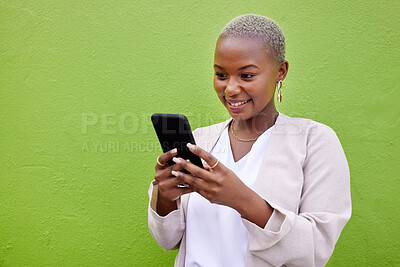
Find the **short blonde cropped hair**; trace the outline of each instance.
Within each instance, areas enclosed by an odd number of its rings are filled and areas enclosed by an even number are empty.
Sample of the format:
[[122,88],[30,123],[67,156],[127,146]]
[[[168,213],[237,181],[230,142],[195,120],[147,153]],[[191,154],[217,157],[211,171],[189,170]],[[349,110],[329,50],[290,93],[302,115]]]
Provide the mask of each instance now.
[[236,17],[229,22],[221,31],[218,38],[229,36],[247,37],[260,39],[267,49],[271,51],[277,63],[281,63],[285,61],[285,38],[283,33],[281,29],[277,23],[271,19],[264,16],[253,14],[247,14]]

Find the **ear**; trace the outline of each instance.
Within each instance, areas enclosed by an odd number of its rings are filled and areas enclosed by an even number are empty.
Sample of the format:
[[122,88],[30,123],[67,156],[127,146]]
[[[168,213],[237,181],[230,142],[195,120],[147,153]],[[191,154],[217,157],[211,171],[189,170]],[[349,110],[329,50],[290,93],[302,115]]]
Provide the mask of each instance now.
[[284,80],[288,72],[289,65],[288,61],[283,61],[285,62],[280,63],[278,67],[277,77],[277,81],[275,82],[278,82],[280,80]]

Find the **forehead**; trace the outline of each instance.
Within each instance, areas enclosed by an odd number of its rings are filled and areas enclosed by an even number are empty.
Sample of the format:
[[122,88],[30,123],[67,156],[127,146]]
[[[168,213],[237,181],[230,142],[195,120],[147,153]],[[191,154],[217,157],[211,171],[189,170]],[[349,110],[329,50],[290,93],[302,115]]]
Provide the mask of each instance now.
[[214,59],[215,63],[219,65],[218,63],[222,64],[226,62],[230,64],[235,63],[253,63],[262,64],[269,63],[273,62],[273,58],[272,54],[263,44],[260,40],[254,38],[246,37],[234,37],[229,36],[218,39],[216,47]]

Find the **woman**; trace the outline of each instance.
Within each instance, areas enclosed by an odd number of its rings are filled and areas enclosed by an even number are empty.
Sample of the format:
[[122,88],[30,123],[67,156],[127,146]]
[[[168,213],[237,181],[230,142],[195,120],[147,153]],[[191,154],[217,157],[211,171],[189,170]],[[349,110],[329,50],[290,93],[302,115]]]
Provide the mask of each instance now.
[[[222,103],[233,118],[225,122],[195,130],[194,134],[197,146],[189,145],[190,150],[206,162],[204,170],[176,156],[176,149],[157,157],[155,180],[150,187],[149,228],[156,241],[166,250],[179,248],[174,266],[322,266],[326,264],[344,226],[351,216],[350,186],[348,165],[338,138],[332,129],[322,124],[307,119],[291,118],[279,113],[275,107],[274,98],[276,87],[278,101],[282,101],[282,84],[288,71],[288,63],[285,59],[285,39],[279,26],[268,18],[257,15],[245,15],[235,18],[224,27],[217,40],[214,65],[215,70],[214,87]],[[166,163],[171,159],[177,164],[170,166]],[[183,182],[189,187],[179,187]],[[191,174],[183,173],[184,168]]]

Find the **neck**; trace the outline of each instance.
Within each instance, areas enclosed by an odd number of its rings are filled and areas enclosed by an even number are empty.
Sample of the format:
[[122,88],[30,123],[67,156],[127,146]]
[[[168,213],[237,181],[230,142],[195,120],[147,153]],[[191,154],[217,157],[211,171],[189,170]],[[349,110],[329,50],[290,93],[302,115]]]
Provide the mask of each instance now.
[[271,105],[268,104],[263,111],[249,119],[245,120],[239,120],[235,122],[237,132],[241,132],[243,135],[254,136],[260,135],[264,132],[269,128],[274,125],[279,114],[275,107],[274,103],[272,101]]

